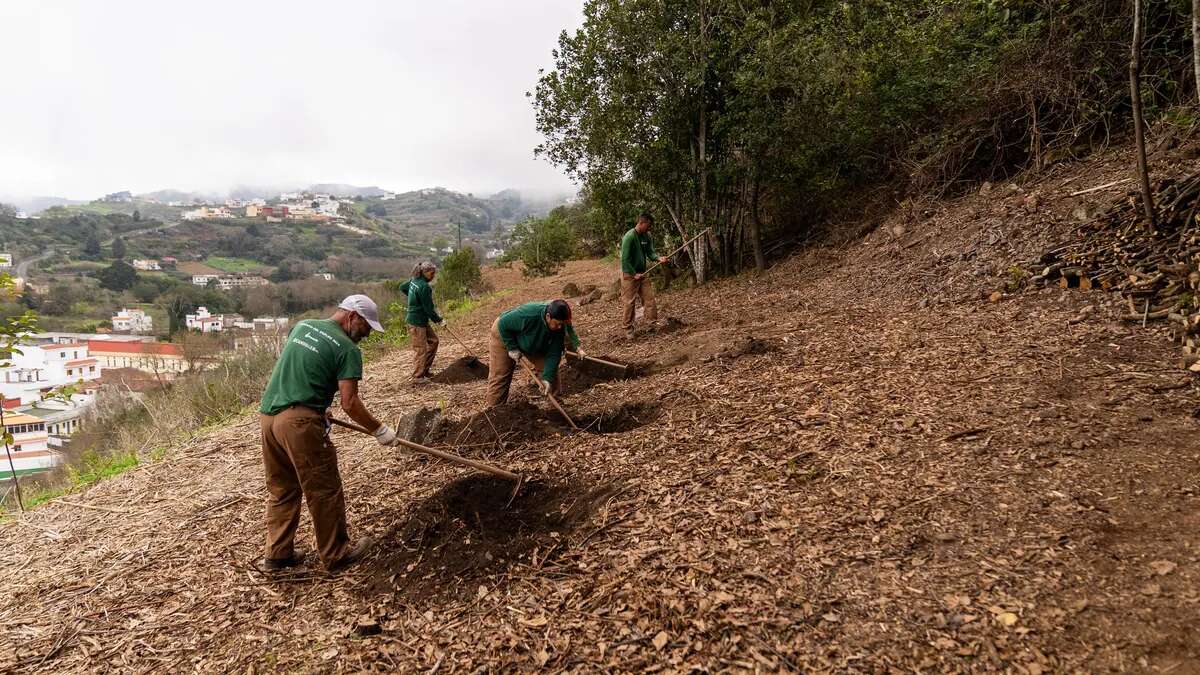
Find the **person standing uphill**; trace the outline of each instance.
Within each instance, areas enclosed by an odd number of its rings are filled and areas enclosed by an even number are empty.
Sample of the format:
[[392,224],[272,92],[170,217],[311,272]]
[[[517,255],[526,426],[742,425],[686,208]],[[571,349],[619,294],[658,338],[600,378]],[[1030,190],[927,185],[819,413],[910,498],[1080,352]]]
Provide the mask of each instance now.
[[503,313],[492,325],[489,337],[489,369],[487,406],[491,407],[507,402],[516,363],[523,355],[543,371],[538,384],[543,393],[557,393],[560,388],[558,369],[566,347],[565,342],[568,337],[577,353],[584,356],[584,351],[579,348],[579,340],[571,324],[571,312],[569,304],[565,300],[557,299],[547,303],[528,303]]
[[362,355],[356,344],[374,330],[382,331],[376,304],[366,295],[352,295],[344,299],[330,319],[300,321],[290,333],[273,370],[259,409],[264,465],[269,496],[266,509],[266,554],[259,569],[272,572],[301,564],[305,555],[294,552],[294,537],[299,521],[302,495],[307,502],[312,521],[320,560],[331,572],[360,560],[372,544],[370,539],[362,538],[352,547],[346,523],[344,494],[337,463],[337,453],[329,435],[328,411],[336,392],[341,394],[341,407],[352,420],[372,431],[380,445],[392,446],[397,434],[370,414],[358,395],[358,383],[362,375]]
[[[648,232],[653,223],[653,217],[648,213],[641,213],[634,227],[622,237],[620,249],[621,273],[621,300],[623,311],[623,327],[629,340],[634,338],[634,326],[636,299],[640,296],[644,309],[645,321],[652,322],[657,319],[657,311],[652,284],[645,274],[649,261],[656,258],[652,242]],[[659,263],[667,263],[668,256],[656,257]]]
[[408,295],[406,319],[414,353],[413,360],[412,380],[416,385],[430,382],[429,373],[437,352],[439,341],[430,324],[444,326],[445,322],[434,307],[432,289],[429,284],[436,274],[437,268],[432,262],[426,261],[415,266],[410,279],[400,286],[399,291]]

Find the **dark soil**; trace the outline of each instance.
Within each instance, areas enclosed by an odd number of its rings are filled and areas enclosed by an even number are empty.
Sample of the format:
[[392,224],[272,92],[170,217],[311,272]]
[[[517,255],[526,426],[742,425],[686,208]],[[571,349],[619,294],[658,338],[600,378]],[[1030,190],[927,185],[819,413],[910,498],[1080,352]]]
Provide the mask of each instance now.
[[486,444],[536,439],[561,432],[561,428],[550,419],[549,415],[559,416],[555,410],[545,411],[526,400],[517,400],[485,410],[460,420],[442,419],[427,437],[429,443],[457,446]]
[[614,410],[604,411],[597,414],[572,416],[576,423],[581,429],[588,432],[602,434],[619,433],[633,430],[656,420],[661,416],[661,412],[657,405],[638,402],[622,405]]
[[737,338],[724,345],[721,350],[716,356],[721,359],[735,359],[745,356],[765,354],[778,351],[779,347],[774,342],[750,336]]
[[489,372],[488,366],[477,358],[469,356],[465,356],[456,360],[444,369],[431,377],[432,382],[443,384],[462,384],[487,379]]
[[615,368],[591,361],[580,359],[570,359],[560,370],[560,377],[564,396],[584,391],[600,383],[625,379],[630,379],[642,376],[644,372],[636,366],[630,366],[625,369]]
[[537,480],[524,483],[514,499],[512,482],[484,474],[476,474],[455,481],[410,510],[409,515],[380,541],[381,552],[366,588],[370,594],[396,592],[416,599],[452,593],[465,582],[502,571],[517,561],[538,567],[562,553],[566,534],[585,521],[594,509],[616,490]]
[[420,408],[404,416],[397,425],[397,432],[400,437],[418,444],[426,444],[430,433],[441,420],[441,415],[435,408]]

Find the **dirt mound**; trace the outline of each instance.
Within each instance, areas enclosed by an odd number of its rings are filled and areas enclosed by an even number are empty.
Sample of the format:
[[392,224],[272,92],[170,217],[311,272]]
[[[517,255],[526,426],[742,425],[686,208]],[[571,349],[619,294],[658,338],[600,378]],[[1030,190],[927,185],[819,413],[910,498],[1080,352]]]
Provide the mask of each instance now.
[[[542,408],[527,400],[520,400],[482,411],[462,420],[440,419],[427,437],[427,443],[447,445],[459,448],[537,440],[556,435],[574,433],[560,414],[548,405]],[[625,432],[657,420],[661,413],[657,405],[644,402],[631,402],[612,408],[598,411],[572,410],[570,405],[565,406],[578,427],[585,432],[603,434]]]
[[774,342],[750,336],[736,338],[724,345],[716,355],[716,358],[731,360],[745,356],[765,354],[778,351],[779,347]]
[[460,384],[487,379],[489,372],[488,366],[476,358],[469,356],[465,356],[456,360],[444,369],[431,377],[432,382],[443,384]]
[[438,410],[431,408],[420,408],[403,416],[396,426],[396,431],[400,437],[415,443],[425,444],[431,431],[441,420],[441,415]]
[[558,412],[543,410],[527,400],[517,400],[482,411],[460,420],[442,418],[427,437],[429,443],[451,445],[457,447],[490,444],[541,438],[563,431],[548,415],[558,416]]
[[600,434],[619,433],[633,430],[657,420],[662,414],[658,406],[650,403],[635,402],[626,404],[612,410],[603,411],[596,414],[588,414],[573,416],[577,425],[585,431]]
[[600,383],[639,377],[645,374],[643,370],[631,365],[623,372],[619,369],[583,359],[571,359],[564,367],[560,368],[560,376],[564,396],[584,391]]
[[524,484],[514,499],[512,482],[484,474],[476,474],[455,481],[410,510],[408,517],[380,540],[381,555],[366,586],[368,594],[396,593],[418,598],[452,594],[462,583],[502,570],[519,561],[537,567],[561,553],[565,535],[587,519],[594,507],[616,492],[613,488],[588,489],[576,484],[531,481]]

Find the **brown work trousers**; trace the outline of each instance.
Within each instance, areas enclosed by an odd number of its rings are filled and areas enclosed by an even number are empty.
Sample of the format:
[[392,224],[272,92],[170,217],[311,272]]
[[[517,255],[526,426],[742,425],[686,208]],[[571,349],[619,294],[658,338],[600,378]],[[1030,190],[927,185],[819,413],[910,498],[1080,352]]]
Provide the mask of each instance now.
[[293,543],[300,516],[302,495],[306,501],[312,521],[320,559],[327,566],[339,560],[348,552],[349,542],[344,495],[337,463],[336,449],[329,436],[324,414],[298,404],[273,415],[260,414],[263,454],[269,496],[266,509],[267,532],[266,557],[276,559],[290,558],[294,552]]
[[[488,345],[489,360],[488,365],[489,369],[487,402],[488,408],[507,402],[512,379],[517,365],[508,355],[506,347],[499,333],[499,318],[497,318],[491,328]],[[545,361],[545,355],[524,355],[534,365],[534,370],[540,380]],[[561,382],[557,371],[552,384],[552,393],[558,395],[561,391]]]
[[622,273],[621,280],[621,301],[623,312],[623,329],[632,330],[634,326],[636,301],[640,296],[644,309],[644,318],[647,322],[657,320],[657,311],[651,277],[645,276],[639,280],[635,280],[633,275]]
[[413,360],[412,378],[415,380],[422,377],[428,377],[430,369],[434,361],[439,343],[438,338],[431,325],[427,326],[417,326],[409,324],[408,328],[414,353]]

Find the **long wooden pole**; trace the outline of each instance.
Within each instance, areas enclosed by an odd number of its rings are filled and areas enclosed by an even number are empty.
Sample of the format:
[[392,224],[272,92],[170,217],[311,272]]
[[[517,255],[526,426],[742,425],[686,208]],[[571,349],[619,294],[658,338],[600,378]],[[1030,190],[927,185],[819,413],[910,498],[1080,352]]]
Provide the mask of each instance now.
[[[477,469],[501,477],[518,482],[522,479],[519,475],[489,464],[473,460],[425,446],[397,437],[395,444],[405,447],[411,450],[432,456],[459,465]],[[328,419],[333,424],[368,435],[373,435],[370,431],[358,425],[331,417]]]
[[477,356],[450,328],[448,324],[444,327],[454,338],[467,352],[475,361],[479,361]]
[[614,368],[624,370],[628,370],[628,365],[614,362],[590,356],[584,356],[572,351],[568,350],[565,353],[569,356],[579,359],[590,361]]
[[[705,234],[709,232],[711,228],[705,228],[705,229],[692,238],[685,242],[679,247],[667,255],[668,258],[685,249],[690,244],[698,239]],[[662,264],[661,262],[657,262],[644,272],[641,274],[647,275],[653,270]]]
[[[552,392],[547,388],[545,394],[552,404],[558,411],[568,422],[573,429],[579,430],[579,428],[570,416],[556,399]],[[521,357],[520,362],[530,376],[534,381],[535,385],[542,388],[536,374],[525,359]]]

